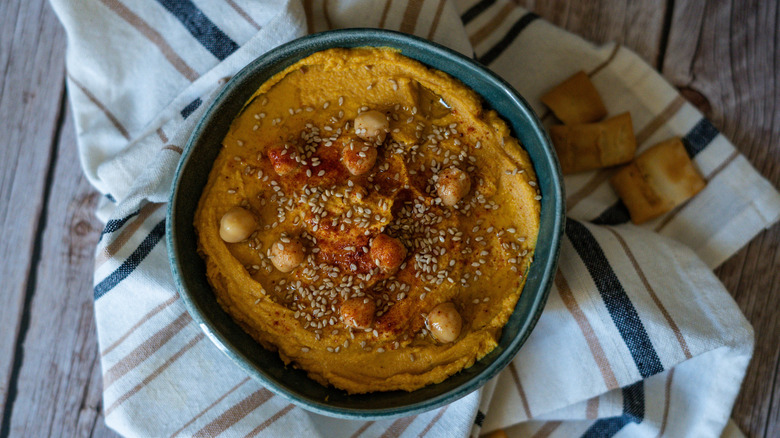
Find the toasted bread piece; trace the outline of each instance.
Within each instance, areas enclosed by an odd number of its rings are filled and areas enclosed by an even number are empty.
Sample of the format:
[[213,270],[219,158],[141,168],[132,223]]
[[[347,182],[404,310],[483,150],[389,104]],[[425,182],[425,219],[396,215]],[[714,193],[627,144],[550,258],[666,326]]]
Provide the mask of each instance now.
[[627,207],[634,223],[639,224],[663,214],[691,198],[706,186],[706,182],[694,166],[687,153],[680,138],[672,138],[654,146],[638,156],[633,162],[619,170],[609,181]]
[[541,97],[541,101],[551,109],[557,118],[565,124],[571,124],[592,123],[600,120],[607,115],[607,111],[597,90],[585,72],[580,71],[567,79]]
[[601,122],[596,123],[572,125],[558,125],[550,127],[550,135],[560,161],[563,173],[568,174],[626,163],[630,161],[634,156],[636,145],[630,114],[627,112]]

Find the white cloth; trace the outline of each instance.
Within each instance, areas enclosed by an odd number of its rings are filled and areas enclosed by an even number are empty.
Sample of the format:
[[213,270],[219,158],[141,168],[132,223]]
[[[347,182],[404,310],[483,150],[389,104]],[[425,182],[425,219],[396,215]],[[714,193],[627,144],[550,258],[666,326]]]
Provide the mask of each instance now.
[[[68,34],[68,88],[77,128],[81,160],[88,179],[106,196],[97,214],[107,225],[96,252],[95,308],[104,382],[104,410],[108,426],[127,436],[464,436],[504,428],[510,436],[719,436],[725,426],[753,350],[753,330],[711,270],[780,217],[780,196],[703,116],[636,55],[611,43],[597,47],[502,0],[357,1],[191,0],[51,0]],[[641,150],[672,136],[682,136],[696,166],[709,181],[707,188],[683,207],[640,227],[631,225],[602,171],[565,177],[569,215],[555,286],[535,330],[510,366],[483,388],[446,407],[413,417],[372,422],[337,420],[309,413],[261,387],[211,344],[187,314],[172,282],[163,235],[165,208],[173,172],[191,130],[225,80],[264,51],[309,32],[354,26],[390,28],[429,38],[482,61],[518,89],[540,115],[546,112],[539,95],[580,69],[589,72],[611,115],[630,110]]]

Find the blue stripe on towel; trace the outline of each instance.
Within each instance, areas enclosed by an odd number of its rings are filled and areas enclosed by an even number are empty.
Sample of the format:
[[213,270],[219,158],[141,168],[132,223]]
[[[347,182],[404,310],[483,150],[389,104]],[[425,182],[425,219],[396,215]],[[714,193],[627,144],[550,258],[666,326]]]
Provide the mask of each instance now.
[[682,139],[683,144],[689,156],[693,158],[707,146],[712,142],[719,132],[706,118],[702,118]]
[[158,223],[130,256],[113,272],[97,285],[94,289],[94,300],[98,299],[107,293],[134,271],[162,238],[165,233],[165,219]]
[[478,411],[475,418],[474,424],[475,424],[480,427],[482,427],[485,418],[485,414],[480,410],[478,410]]
[[606,418],[598,420],[592,424],[590,428],[582,435],[582,438],[609,438],[613,436],[630,422],[639,423],[643,422],[645,411],[645,402],[643,381],[639,381],[622,389],[623,399],[623,415],[616,417]]
[[620,199],[614,204],[605,210],[596,218],[591,221],[593,223],[599,225],[616,225],[628,222],[630,219],[630,215],[628,210],[624,203]]
[[495,0],[482,0],[467,10],[461,17],[461,19],[464,25],[468,24],[471,21],[495,3]]
[[566,225],[566,234],[588,270],[601,296],[614,323],[621,335],[642,377],[646,378],[664,370],[659,358],[633,304],[626,293],[597,241],[588,229],[583,224],[568,218]]
[[529,24],[536,20],[539,16],[533,12],[529,12],[524,15],[514,24],[503,38],[495,45],[483,55],[477,60],[485,65],[489,65],[503,53]]
[[[693,158],[713,141],[720,132],[706,118],[702,118],[681,140],[689,156]],[[622,201],[618,200],[617,202],[603,211],[599,216],[592,220],[593,224],[604,225],[616,225],[626,223],[630,220],[630,216],[626,207]]]
[[223,60],[240,47],[220,29],[201,11],[189,0],[156,0],[176,17],[197,40],[210,52],[220,60]]
[[105,234],[114,232],[118,230],[131,219],[136,216],[140,213],[140,208],[134,212],[123,218],[109,220],[101,233],[101,238]]
[[180,113],[181,113],[182,117],[186,119],[190,115],[202,104],[202,100],[200,98],[196,98],[196,99],[183,108]]

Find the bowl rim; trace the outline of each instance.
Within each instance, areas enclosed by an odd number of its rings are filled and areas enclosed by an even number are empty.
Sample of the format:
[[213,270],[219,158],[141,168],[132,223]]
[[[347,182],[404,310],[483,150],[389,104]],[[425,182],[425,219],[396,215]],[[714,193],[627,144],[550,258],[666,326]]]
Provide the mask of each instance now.
[[[454,50],[423,38],[395,31],[370,28],[351,28],[328,31],[307,35],[278,46],[259,56],[236,73],[223,87],[195,125],[176,168],[169,196],[166,217],[166,240],[169,262],[175,284],[189,314],[211,341],[235,363],[263,386],[306,410],[327,416],[346,419],[385,419],[418,414],[453,402],[480,388],[505,368],[517,354],[535,326],[547,301],[557,267],[565,221],[565,212],[563,179],[555,150],[540,120],[526,100],[506,81],[486,67]],[[402,406],[363,409],[332,406],[323,401],[316,401],[301,397],[292,390],[265,373],[234,345],[227,336],[217,330],[213,330],[211,321],[198,307],[182,281],[184,273],[177,253],[176,206],[179,199],[179,184],[182,171],[190,162],[194,146],[211,120],[214,112],[246,79],[258,69],[294,55],[296,61],[310,54],[336,47],[361,47],[343,43],[348,40],[367,36],[384,40],[385,45],[367,42],[364,47],[391,47],[403,50],[403,45],[425,46],[425,50],[434,57],[447,58],[486,78],[510,97],[514,106],[521,109],[534,136],[538,137],[552,159],[552,192],[543,195],[555,197],[550,217],[553,231],[546,244],[551,246],[551,255],[544,260],[533,259],[532,264],[543,263],[539,287],[530,306],[530,318],[526,319],[505,350],[481,372],[459,386],[429,398]],[[464,81],[450,72],[444,72],[459,80]],[[486,104],[487,99],[475,90]],[[505,121],[510,119],[498,112]],[[309,48],[315,42],[316,48]]]

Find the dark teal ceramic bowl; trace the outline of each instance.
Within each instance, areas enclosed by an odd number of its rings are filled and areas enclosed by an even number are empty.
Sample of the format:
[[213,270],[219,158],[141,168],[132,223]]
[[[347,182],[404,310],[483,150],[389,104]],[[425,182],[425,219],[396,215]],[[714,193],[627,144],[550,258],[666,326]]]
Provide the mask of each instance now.
[[[249,374],[272,391],[311,411],[330,416],[355,419],[373,419],[411,415],[432,409],[454,401],[479,388],[496,375],[511,361],[529,335],[544,307],[557,267],[557,261],[565,216],[562,180],[556,156],[539,120],[524,99],[507,83],[481,65],[449,49],[422,39],[400,33],[371,29],[349,29],[310,35],[281,46],[256,59],[231,79],[197,125],[186,147],[176,173],[167,214],[167,241],[172,272],[180,294],[193,318],[215,344]],[[390,47],[398,49],[405,55],[457,78],[482,96],[487,106],[493,108],[507,121],[529,154],[537,174],[542,196],[540,233],[534,259],[527,276],[526,284],[512,316],[504,329],[497,348],[475,364],[440,383],[411,392],[384,392],[350,396],[343,391],[324,387],[308,378],[304,372],[285,366],[276,353],[265,351],[219,307],[205,275],[205,265],[197,253],[193,220],[198,201],[230,123],[257,88],[272,76],[304,57],[327,48],[361,46]]]

